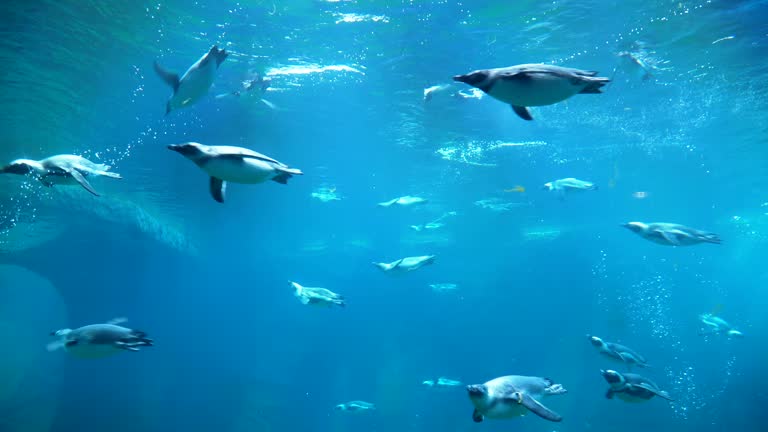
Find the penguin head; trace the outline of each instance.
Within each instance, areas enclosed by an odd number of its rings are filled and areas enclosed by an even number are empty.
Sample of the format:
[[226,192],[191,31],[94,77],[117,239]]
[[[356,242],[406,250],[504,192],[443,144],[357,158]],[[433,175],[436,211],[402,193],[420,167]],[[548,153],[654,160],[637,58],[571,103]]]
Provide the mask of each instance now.
[[608,383],[613,386],[617,386],[622,385],[625,381],[625,379],[620,373],[613,370],[601,370],[601,374]]
[[553,190],[553,182],[547,182],[542,186],[542,190],[546,190],[550,191]]
[[635,233],[643,232],[647,225],[641,222],[629,222],[622,225],[624,227]]
[[453,81],[462,82],[485,91],[486,89],[490,87],[490,71],[486,70],[477,70],[464,75],[457,75],[453,77]]
[[335,406],[335,410],[343,411],[347,410],[347,405],[343,403]]
[[167,148],[177,152],[188,158],[193,160],[203,156],[205,152],[201,144],[194,142],[187,142],[185,143],[168,145]]
[[73,330],[69,329],[58,329],[60,330],[53,331],[49,334],[52,336],[56,336],[61,337],[65,336],[71,332]]
[[589,336],[590,341],[592,345],[596,347],[600,347],[604,345],[604,343],[602,339],[598,337],[594,336]]
[[23,175],[31,173],[39,163],[36,161],[25,159],[19,159],[12,162],[4,167],[0,168],[0,173],[18,174]]

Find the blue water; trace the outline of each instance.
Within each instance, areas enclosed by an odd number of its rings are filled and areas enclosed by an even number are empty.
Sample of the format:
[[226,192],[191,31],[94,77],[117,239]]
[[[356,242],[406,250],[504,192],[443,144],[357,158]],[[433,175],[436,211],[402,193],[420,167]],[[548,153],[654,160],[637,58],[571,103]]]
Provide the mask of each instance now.
[[[9,2],[0,8],[6,28],[0,52],[6,65],[0,77],[7,107],[0,115],[0,160],[74,153],[109,165],[125,179],[94,179],[99,198],[75,186],[46,188],[34,180],[0,175],[0,335],[5,342],[0,361],[0,431],[456,431],[764,431],[768,356],[764,258],[768,248],[767,90],[765,1],[632,1],[609,5],[602,2],[208,2]],[[534,122],[521,121],[506,105],[490,98],[459,100],[444,93],[425,103],[422,91],[473,70],[534,62],[594,70],[613,80],[601,95],[579,95],[559,104],[532,109]],[[421,382],[444,376],[472,385],[508,374],[549,377],[569,390],[544,402],[565,419],[553,424],[535,416],[475,424],[465,388],[430,389]],[[224,205],[211,200],[205,173],[165,146],[186,141],[251,148],[305,172],[286,184],[230,185]],[[656,398],[638,405],[608,398],[600,369],[615,368],[588,343],[587,333],[625,344],[646,355],[652,368],[638,370],[676,398],[672,404]],[[156,345],[102,359],[79,359],[64,351],[46,352],[50,331],[104,322],[126,316],[126,326],[147,332]],[[229,52],[206,99],[163,116],[170,90],[152,71],[153,60],[180,73],[215,44]],[[619,225],[634,221],[679,223],[719,234],[724,243],[671,248],[645,241]],[[301,305],[288,281],[342,293],[347,307],[326,309]],[[594,181],[600,189],[560,200],[540,187],[564,176]],[[370,263],[436,254],[435,263],[400,277],[384,274]],[[746,335],[743,339],[699,335],[702,313],[718,313]],[[218,98],[257,73],[272,80],[267,91]],[[425,197],[429,203],[412,208],[381,208],[375,204],[405,195]],[[337,411],[335,405],[355,400],[373,402],[377,410],[357,414]],[[417,232],[409,226],[425,224],[455,210],[438,230]],[[643,59],[652,74],[622,62],[621,51]],[[342,199],[323,203],[310,195],[332,187]],[[484,199],[510,205],[501,212],[476,204]],[[456,283],[456,291],[436,293],[429,284]]]

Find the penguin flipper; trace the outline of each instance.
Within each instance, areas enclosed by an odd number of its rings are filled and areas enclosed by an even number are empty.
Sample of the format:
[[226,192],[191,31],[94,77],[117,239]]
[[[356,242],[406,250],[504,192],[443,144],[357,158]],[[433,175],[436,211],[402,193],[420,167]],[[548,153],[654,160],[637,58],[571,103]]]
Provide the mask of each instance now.
[[75,169],[71,169],[67,171],[81,186],[89,192],[96,196],[100,196],[81,173]]
[[156,61],[154,61],[153,66],[155,71],[162,80],[173,89],[174,93],[176,93],[179,87],[180,80],[178,74],[171,72],[164,68]]
[[220,203],[224,203],[226,188],[226,182],[220,179],[214,177],[210,177],[210,192],[214,200]]
[[541,417],[546,420],[554,422],[558,422],[562,421],[562,417],[558,414],[543,405],[538,401],[536,399],[525,393],[518,392],[519,396],[519,402],[529,410],[535,414]]
[[478,412],[477,409],[474,409],[472,416],[473,421],[477,423],[483,422],[484,418],[483,415]]
[[131,344],[128,344],[124,342],[119,341],[114,343],[114,346],[117,348],[129,351],[133,351],[136,352],[140,351],[140,350]]
[[277,106],[271,102],[263,98],[259,100],[268,107],[273,110],[277,110]]
[[512,108],[515,113],[520,117],[525,120],[531,121],[533,118],[527,108],[522,106],[517,106],[511,105]]
[[65,347],[65,344],[63,340],[57,340],[47,344],[46,347],[47,351],[52,352]]
[[678,246],[681,244],[680,243],[674,233],[664,231],[660,231],[661,236],[672,245]]
[[614,391],[612,389],[608,389],[605,396],[608,399],[612,399],[614,394]]
[[635,387],[641,388],[650,392],[657,396],[658,396],[669,401],[674,401],[669,394],[665,391],[656,389],[652,387],[642,383],[638,384],[633,384],[634,388]]

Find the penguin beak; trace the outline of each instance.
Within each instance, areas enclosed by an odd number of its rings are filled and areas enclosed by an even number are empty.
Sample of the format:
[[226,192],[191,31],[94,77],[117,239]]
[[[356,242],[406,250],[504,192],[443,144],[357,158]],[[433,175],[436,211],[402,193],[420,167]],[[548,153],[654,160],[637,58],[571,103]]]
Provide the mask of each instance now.
[[457,75],[453,77],[453,80],[459,82],[468,83],[468,75]]
[[483,394],[482,388],[478,385],[468,385],[467,388],[468,394],[471,396],[478,396]]
[[180,145],[174,144],[170,144],[172,145],[168,145],[167,148],[174,151],[179,151]]

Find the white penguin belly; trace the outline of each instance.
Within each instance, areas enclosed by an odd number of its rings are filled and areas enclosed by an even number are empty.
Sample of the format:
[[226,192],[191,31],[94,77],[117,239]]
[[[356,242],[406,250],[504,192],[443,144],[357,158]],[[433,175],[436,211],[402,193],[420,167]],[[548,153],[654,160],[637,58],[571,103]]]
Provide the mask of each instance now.
[[574,85],[570,80],[546,74],[531,74],[528,78],[500,81],[491,89],[490,95],[498,99],[516,106],[541,106],[550,105],[564,100],[576,94],[584,88],[584,86]]
[[124,350],[120,349],[108,344],[91,344],[83,343],[64,348],[75,357],[84,358],[101,358],[114,355]]
[[499,402],[490,408],[484,415],[489,418],[494,419],[501,419],[512,418],[526,415],[528,411],[522,404]]
[[236,183],[251,184],[261,183],[274,178],[277,172],[271,163],[256,159],[249,158],[241,159],[213,158],[206,163],[204,167],[205,172],[214,177],[227,181]]
[[185,75],[180,82],[178,89],[171,99],[171,107],[178,108],[188,106],[195,103],[208,93],[209,89],[213,83],[216,73],[216,63],[213,59],[209,59],[208,64],[203,68],[195,70]]
[[70,176],[49,175],[40,181],[50,184],[59,185],[66,185],[70,186],[75,185],[80,185],[75,179]]
[[635,396],[629,394],[625,392],[619,392],[621,393],[616,393],[616,396],[620,399],[626,402],[633,403],[639,403],[648,401],[648,399]]

